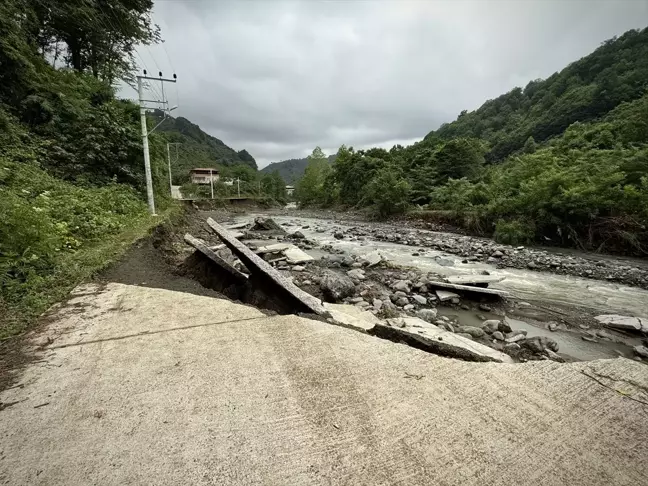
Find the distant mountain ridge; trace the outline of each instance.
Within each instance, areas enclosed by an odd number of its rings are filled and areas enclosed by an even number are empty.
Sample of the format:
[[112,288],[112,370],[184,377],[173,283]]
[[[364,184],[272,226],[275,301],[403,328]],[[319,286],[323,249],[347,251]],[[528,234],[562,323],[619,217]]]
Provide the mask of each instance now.
[[[206,133],[197,125],[182,117],[168,117],[161,124],[158,130],[164,133],[169,141],[173,143],[179,143],[178,160],[172,157],[172,172],[181,179],[185,179],[192,168],[201,167],[232,166],[240,164],[244,164],[256,170],[257,166],[254,157],[245,150],[237,151],[227,145],[221,140]],[[163,112],[155,110],[148,114],[159,122],[163,117]]]
[[[299,159],[290,159],[272,163],[260,170],[260,172],[269,174],[275,171],[279,171],[279,174],[288,185],[294,185],[302,176],[308,164],[308,158],[303,158]],[[333,154],[328,156],[328,160],[329,164],[333,163],[337,155]]]

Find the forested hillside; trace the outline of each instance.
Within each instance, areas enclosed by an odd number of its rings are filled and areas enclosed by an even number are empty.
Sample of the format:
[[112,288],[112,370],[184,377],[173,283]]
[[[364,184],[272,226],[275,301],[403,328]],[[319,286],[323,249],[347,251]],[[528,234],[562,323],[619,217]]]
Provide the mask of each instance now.
[[[270,173],[277,171],[286,183],[291,185],[296,183],[303,175],[309,161],[309,158],[303,158],[301,159],[292,159],[271,163],[260,171],[264,173]],[[327,157],[328,163],[331,164],[337,156],[334,154]]]
[[588,121],[601,117],[623,102],[635,100],[645,93],[648,76],[648,30],[630,31],[619,38],[610,39],[591,54],[571,64],[561,71],[544,80],[530,81],[524,89],[516,88],[506,94],[487,102],[474,112],[462,112],[456,121],[444,125],[427,135],[426,139],[440,138],[446,140],[459,137],[477,137],[489,142],[489,149],[485,156],[488,161],[498,161],[521,149],[530,136],[536,142],[542,142],[559,135],[572,123]]
[[196,167],[210,167],[233,166],[239,164],[244,164],[252,168],[257,169],[256,161],[246,150],[236,151],[228,146],[220,140],[202,131],[199,126],[182,117],[168,117],[163,122],[163,112],[157,110],[151,112],[150,116],[155,119],[155,123],[162,122],[158,129],[169,142],[180,143],[178,147],[178,158],[172,157],[172,169],[176,183],[181,184],[187,181],[189,170]]
[[[114,86],[118,79],[132,79],[134,68],[133,55],[135,44],[156,42],[159,38],[158,28],[149,21],[153,1],[69,2],[61,0],[4,0],[0,5],[0,215],[0,338],[21,331],[27,323],[81,280],[106,264],[156,221],[146,211],[139,110],[133,103],[116,99]],[[150,137],[153,179],[158,212],[162,213],[168,204],[168,188],[163,139],[158,133]]]
[[337,205],[374,208],[382,215],[403,211],[416,205],[479,234],[494,235],[499,241],[514,243],[543,242],[592,250],[617,251],[641,255],[648,254],[648,29],[628,33],[604,43],[599,49],[544,81],[537,80],[486,103],[475,112],[462,112],[456,120],[427,135],[424,140],[409,147],[396,146],[388,151],[381,149],[358,150],[342,147],[332,168],[313,162],[297,188],[302,204]]

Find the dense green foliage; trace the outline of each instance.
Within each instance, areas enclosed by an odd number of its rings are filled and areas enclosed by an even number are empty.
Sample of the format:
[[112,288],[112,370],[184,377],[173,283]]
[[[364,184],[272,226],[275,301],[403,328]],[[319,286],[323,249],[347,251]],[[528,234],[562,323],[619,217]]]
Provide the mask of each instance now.
[[535,241],[594,250],[619,251],[635,254],[648,254],[648,29],[629,32],[604,44],[592,54],[574,63],[545,81],[533,81],[523,90],[517,89],[485,104],[473,113],[463,112],[455,122],[443,126],[413,146],[363,150],[341,147],[330,171],[313,169],[317,177],[307,171],[297,187],[305,185],[310,190],[297,192],[300,205],[339,205],[347,207],[371,207],[381,215],[403,212],[409,204],[435,211],[478,234],[492,235],[500,241],[515,244]]
[[621,103],[637,99],[645,93],[648,76],[648,28],[641,31],[632,30],[619,37],[607,41],[593,53],[571,64],[561,71],[544,80],[530,81],[524,89],[516,88],[508,93],[486,103],[473,112],[462,112],[456,121],[442,126],[437,130],[427,135],[426,140],[439,138],[446,140],[462,137],[476,137],[488,142],[490,149],[486,157],[491,161],[501,160],[522,148],[530,136],[537,143],[559,136],[573,123],[593,120],[603,116]]
[[[151,0],[80,1],[44,0],[5,0],[0,5],[0,167],[0,313],[0,336],[20,331],[26,323],[76,284],[116,256],[122,247],[155,222],[146,212],[139,110],[133,103],[116,99],[112,81],[130,77],[135,44],[157,41],[159,31],[150,21]],[[153,178],[158,211],[168,204],[169,193],[163,137],[153,135],[150,140]]]
[[189,181],[189,171],[193,168],[216,168],[220,169],[237,165],[244,165],[255,170],[257,167],[255,159],[245,150],[237,151],[229,147],[220,140],[202,131],[199,126],[182,117],[168,117],[163,120],[163,112],[157,110],[150,113],[155,124],[161,123],[158,129],[165,137],[168,142],[180,144],[171,148],[172,173],[175,184],[182,184]]
[[[294,185],[302,177],[309,162],[309,158],[295,159],[291,159],[272,163],[262,169],[261,172],[266,173],[270,173],[277,171],[278,173],[287,184]],[[332,164],[336,158],[335,154],[327,156],[328,163]]]

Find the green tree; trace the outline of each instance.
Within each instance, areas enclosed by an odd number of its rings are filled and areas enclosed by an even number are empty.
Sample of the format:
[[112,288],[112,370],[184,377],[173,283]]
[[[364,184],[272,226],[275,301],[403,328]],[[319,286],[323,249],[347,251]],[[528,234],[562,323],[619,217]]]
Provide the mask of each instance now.
[[523,152],[527,154],[531,154],[535,152],[537,148],[537,144],[536,143],[532,136],[529,136],[526,141],[523,148]]
[[308,158],[308,163],[303,176],[297,183],[295,191],[295,198],[301,206],[307,206],[311,205],[322,204],[326,198],[324,192],[324,183],[330,170],[327,157],[322,151],[320,147],[316,147]]
[[458,179],[465,177],[470,179],[476,177],[485,161],[484,156],[486,152],[486,148],[483,142],[475,139],[460,138],[446,142],[438,151],[436,155],[438,173],[440,182],[446,182],[449,178]]
[[363,192],[363,203],[366,205],[373,205],[380,216],[384,216],[401,213],[405,212],[409,204],[410,192],[410,185],[402,176],[398,167],[391,165],[386,165],[378,170]]

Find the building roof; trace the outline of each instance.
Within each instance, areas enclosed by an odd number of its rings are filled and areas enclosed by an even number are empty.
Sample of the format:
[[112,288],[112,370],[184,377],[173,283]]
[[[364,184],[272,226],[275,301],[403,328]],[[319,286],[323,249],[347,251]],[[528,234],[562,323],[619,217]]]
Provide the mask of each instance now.
[[194,168],[190,170],[190,172],[199,171],[206,171],[219,172],[219,170],[215,168]]

